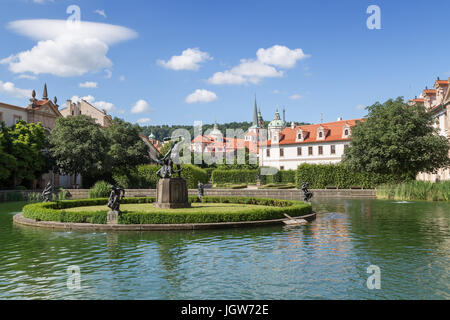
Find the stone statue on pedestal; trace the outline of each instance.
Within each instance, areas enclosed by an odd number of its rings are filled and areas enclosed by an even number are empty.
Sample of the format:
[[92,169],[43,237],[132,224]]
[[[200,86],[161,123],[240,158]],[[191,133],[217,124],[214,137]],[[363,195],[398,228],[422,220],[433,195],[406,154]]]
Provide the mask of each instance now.
[[125,194],[125,190],[123,188],[117,187],[113,185],[112,187],[111,185],[111,192],[107,205],[111,210],[107,213],[107,224],[117,224],[118,222],[118,218],[121,212],[120,209],[120,201],[124,198]]
[[[153,205],[159,208],[185,208],[190,206],[188,195],[187,183],[181,176],[182,166],[178,170],[174,170],[173,154],[178,153],[181,145],[185,140],[183,136],[172,138],[165,138],[164,141],[175,141],[169,150],[163,157],[145,136],[141,136],[142,140],[146,143],[149,148],[148,152],[151,159],[162,167],[156,173],[160,178],[157,184],[156,201]],[[178,177],[174,178],[172,177],[174,173],[178,173]]]

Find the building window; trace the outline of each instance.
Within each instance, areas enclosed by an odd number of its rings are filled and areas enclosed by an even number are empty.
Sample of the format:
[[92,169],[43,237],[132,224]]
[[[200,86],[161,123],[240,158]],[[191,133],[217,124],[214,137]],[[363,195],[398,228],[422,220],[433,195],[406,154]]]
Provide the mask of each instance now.
[[72,117],[74,115],[74,111],[72,111]]
[[300,133],[298,133],[298,140],[301,140],[302,138],[302,134]]
[[280,148],[280,157],[283,157],[284,155],[284,149],[282,148]]
[[284,166],[280,166],[280,170],[284,170]]
[[266,149],[266,156],[269,157],[270,157],[270,149]]
[[344,134],[346,136],[348,136],[349,132],[349,130],[347,129],[345,129]]
[[82,113],[80,109],[79,113],[81,116]]
[[23,118],[21,116],[15,115],[14,114],[13,120],[14,118],[13,122],[14,120],[14,124],[16,124]]
[[297,155],[300,156],[302,155],[302,148],[301,147],[297,147]]
[[313,155],[313,147],[311,146],[309,147],[308,148],[308,153],[309,155]]
[[319,146],[318,149],[319,156],[320,155],[324,154],[323,153],[323,146]]
[[319,138],[322,138],[323,134],[322,132],[319,132]]
[[335,145],[331,145],[330,148],[330,152],[331,154],[335,154],[336,152],[336,146]]

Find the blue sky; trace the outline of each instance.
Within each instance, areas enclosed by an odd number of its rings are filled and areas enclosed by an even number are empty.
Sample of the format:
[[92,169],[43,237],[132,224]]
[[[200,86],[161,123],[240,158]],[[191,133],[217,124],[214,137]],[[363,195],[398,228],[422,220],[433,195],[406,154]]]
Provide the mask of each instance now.
[[[418,95],[427,84],[430,88],[436,77],[446,78],[450,76],[450,45],[447,40],[449,1],[268,1],[220,1],[208,0],[174,1],[154,1],[1,0],[0,5],[0,38],[0,101],[23,106],[27,105],[29,91],[35,88],[40,98],[44,81],[48,86],[50,97],[57,96],[60,104],[73,97],[85,97],[97,106],[106,108],[113,114],[134,123],[140,121],[144,124],[192,124],[197,119],[209,124],[216,118],[219,123],[234,121],[252,121],[254,93],[265,119],[272,119],[277,105],[286,108],[286,120],[319,123],[322,112],[324,121],[333,121],[342,116],[345,120],[366,115],[361,107],[398,96],[411,97]],[[80,6],[82,24],[92,22],[81,37],[65,34],[61,26],[70,15],[65,12],[69,5]],[[375,4],[381,8],[381,30],[369,30],[366,25],[368,6]],[[54,19],[58,22],[27,21],[32,19]],[[72,60],[78,68],[71,70]]]

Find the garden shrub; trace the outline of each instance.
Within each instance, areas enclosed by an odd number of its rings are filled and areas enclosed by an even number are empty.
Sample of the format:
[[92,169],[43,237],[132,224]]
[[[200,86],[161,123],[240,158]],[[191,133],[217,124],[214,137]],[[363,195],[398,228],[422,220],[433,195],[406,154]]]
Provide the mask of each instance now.
[[229,170],[217,169],[212,172],[212,179],[213,183],[218,184],[224,184],[228,183],[235,184],[241,184],[246,183],[255,184],[256,182],[259,171],[258,169],[233,169]]
[[89,198],[96,198],[107,197],[110,195],[111,189],[111,185],[108,183],[104,181],[99,181],[89,190],[88,194]]
[[[342,164],[301,164],[296,171],[296,182],[297,188],[301,188],[303,182],[309,182],[309,188],[318,189],[323,189],[327,187],[336,187],[340,189],[349,189],[353,187],[360,187],[366,189],[372,189],[381,184],[397,182],[397,176],[390,174],[380,174],[368,172],[356,172],[346,167]],[[403,179],[407,180],[412,179],[408,174],[403,175]]]

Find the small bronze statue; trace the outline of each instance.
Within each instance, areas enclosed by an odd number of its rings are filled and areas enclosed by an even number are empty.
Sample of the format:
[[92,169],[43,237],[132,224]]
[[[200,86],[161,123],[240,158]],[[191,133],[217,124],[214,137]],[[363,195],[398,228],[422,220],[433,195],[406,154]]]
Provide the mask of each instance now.
[[53,186],[51,182],[49,181],[46,186],[42,193],[43,202],[50,202],[52,197]]
[[303,192],[304,196],[304,200],[305,202],[309,202],[312,197],[313,197],[313,193],[312,192],[308,190],[309,183],[308,182],[304,182],[302,185],[301,189]]
[[117,187],[113,185],[111,188],[112,189],[107,206],[113,211],[120,213],[120,201],[124,198],[125,194],[125,190],[123,188]]
[[198,182],[198,198],[199,202],[203,202],[202,201],[204,194],[204,184],[199,181]]

